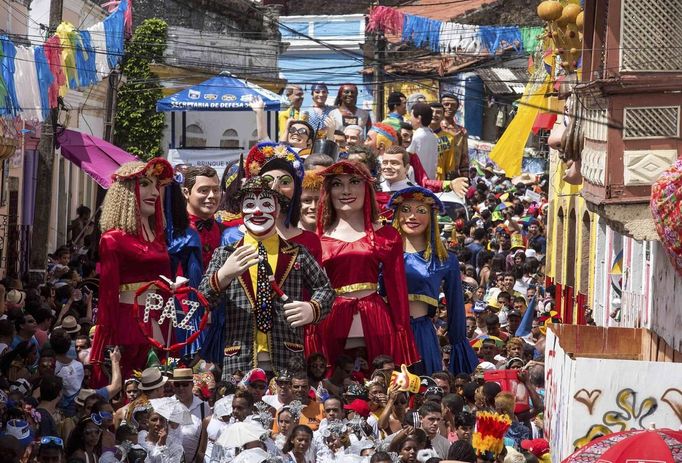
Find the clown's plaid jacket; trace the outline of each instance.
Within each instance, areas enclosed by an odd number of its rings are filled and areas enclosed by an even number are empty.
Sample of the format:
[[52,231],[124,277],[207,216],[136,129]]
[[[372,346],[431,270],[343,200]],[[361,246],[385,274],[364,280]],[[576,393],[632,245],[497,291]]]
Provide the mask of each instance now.
[[[199,288],[215,310],[226,310],[223,379],[229,380],[235,370],[247,371],[257,366],[256,337],[256,327],[254,309],[256,298],[254,294],[252,281],[248,270],[229,284],[221,293],[217,293],[209,283],[211,276],[220,269],[231,253],[224,247],[219,247],[215,251]],[[330,311],[335,295],[334,291],[324,271],[306,249],[299,245],[280,239],[280,247],[275,278],[280,287],[289,298],[289,302],[301,301],[303,288],[307,288],[311,295],[310,300],[319,304],[319,315],[314,323],[319,323]],[[290,357],[299,357],[300,362],[304,362],[304,328],[292,328],[286,320],[282,303],[273,292],[273,326],[268,336],[268,347],[273,368],[277,373],[287,368]],[[216,303],[224,294],[226,302],[224,306]]]

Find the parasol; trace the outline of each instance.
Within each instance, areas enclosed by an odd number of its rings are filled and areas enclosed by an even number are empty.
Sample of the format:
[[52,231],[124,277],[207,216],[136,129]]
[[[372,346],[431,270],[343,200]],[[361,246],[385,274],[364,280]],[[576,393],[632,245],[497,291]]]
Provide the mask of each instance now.
[[618,462],[645,462],[668,463],[682,463],[682,431],[676,431],[668,429],[652,430],[631,430],[610,434],[594,440],[586,445],[564,460],[562,463]]
[[189,425],[193,424],[192,417],[189,409],[176,399],[173,397],[163,397],[165,398],[154,399],[150,399],[150,403],[153,407],[154,411],[169,421],[181,425]]
[[499,337],[486,335],[481,335],[471,341],[471,346],[474,348],[480,348],[484,340],[488,339],[492,339],[495,343],[498,348],[502,348],[505,346],[505,342],[501,339]]
[[224,448],[241,448],[247,443],[260,440],[263,435],[269,433],[259,423],[252,421],[247,422],[237,422],[227,427],[217,440],[216,443]]
[[135,156],[106,141],[88,134],[68,129],[62,129],[57,132],[56,142],[61,149],[61,155],[73,163],[99,184],[103,188],[108,189],[112,182],[111,175],[124,163],[138,160]]

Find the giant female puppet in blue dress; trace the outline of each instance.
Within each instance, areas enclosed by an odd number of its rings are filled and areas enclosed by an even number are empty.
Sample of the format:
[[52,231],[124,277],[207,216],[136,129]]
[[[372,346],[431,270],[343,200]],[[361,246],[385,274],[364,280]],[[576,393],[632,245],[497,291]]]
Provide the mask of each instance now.
[[438,305],[438,299],[442,284],[447,302],[448,322],[448,338],[452,347],[450,369],[455,374],[462,372],[472,373],[478,363],[477,357],[467,340],[463,294],[458,260],[454,254],[448,253],[439,236],[438,213],[443,211],[443,203],[430,191],[420,187],[410,187],[394,193],[388,206],[394,211],[393,225],[403,237],[405,270],[406,273],[411,324],[418,350],[423,362],[425,373],[429,375],[442,369],[442,358],[439,343],[432,320]]

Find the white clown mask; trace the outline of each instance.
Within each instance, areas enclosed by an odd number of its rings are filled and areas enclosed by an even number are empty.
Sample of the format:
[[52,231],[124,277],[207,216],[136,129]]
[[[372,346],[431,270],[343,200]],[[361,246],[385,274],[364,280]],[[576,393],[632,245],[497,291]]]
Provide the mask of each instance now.
[[243,197],[241,209],[245,226],[252,235],[259,236],[267,235],[274,227],[278,213],[278,203],[276,198],[270,192],[262,192],[260,193],[248,193]]

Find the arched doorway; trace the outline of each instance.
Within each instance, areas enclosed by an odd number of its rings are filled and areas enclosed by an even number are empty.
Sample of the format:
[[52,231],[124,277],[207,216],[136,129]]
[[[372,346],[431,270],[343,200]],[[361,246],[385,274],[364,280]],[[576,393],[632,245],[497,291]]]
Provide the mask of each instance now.
[[576,251],[577,219],[575,209],[571,209],[569,213],[567,236],[566,268],[564,298],[564,312],[563,319],[565,323],[572,323],[574,319],[574,307],[576,274],[576,261],[578,257]]

